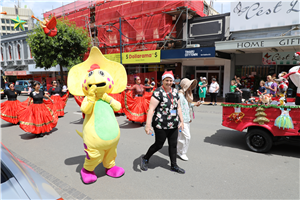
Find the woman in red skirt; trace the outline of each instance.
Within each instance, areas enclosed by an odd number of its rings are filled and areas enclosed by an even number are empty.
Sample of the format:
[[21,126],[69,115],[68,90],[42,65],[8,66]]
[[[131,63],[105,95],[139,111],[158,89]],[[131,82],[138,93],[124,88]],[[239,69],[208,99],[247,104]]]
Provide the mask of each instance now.
[[52,86],[48,91],[48,92],[51,96],[51,99],[54,101],[53,110],[56,111],[59,117],[64,116],[64,108],[66,104],[64,100],[60,95],[61,91],[62,91],[60,87],[58,86],[56,81],[52,81]]
[[125,99],[124,97],[125,102],[125,106],[124,111],[126,115],[129,120],[135,122],[139,122],[142,124],[146,122],[147,117],[147,113],[149,106],[151,95],[145,95],[145,89],[148,89],[152,87],[147,87],[141,84],[141,81],[139,76],[135,77],[135,83],[136,83],[133,87],[129,87],[126,89],[132,90],[125,94]]
[[27,93],[27,91],[23,91],[15,90],[14,84],[12,83],[8,83],[8,85],[9,89],[4,90],[1,94],[5,94],[7,96],[8,100],[2,103],[1,104],[1,118],[4,120],[13,124],[17,124],[19,122],[18,115],[19,112],[26,108],[18,99],[17,101],[17,96],[21,94],[22,93]]
[[108,94],[112,97],[113,97],[113,98],[121,103],[121,109],[118,111],[114,111],[114,113],[121,114],[125,115],[124,114],[124,101],[125,91],[121,92],[123,93],[112,94]]
[[[40,90],[40,83],[36,82],[33,85],[34,90],[30,94],[30,100],[28,103],[29,106],[24,110],[20,112],[19,113],[18,117],[20,122],[20,128],[25,131],[30,133],[37,134],[38,137],[43,137],[44,135],[43,134],[50,131],[56,126],[58,119],[57,113],[44,103],[43,98],[44,97],[48,98],[52,103],[54,103],[52,99],[46,94],[45,94],[43,90]],[[33,98],[33,104],[29,105],[29,103]]]

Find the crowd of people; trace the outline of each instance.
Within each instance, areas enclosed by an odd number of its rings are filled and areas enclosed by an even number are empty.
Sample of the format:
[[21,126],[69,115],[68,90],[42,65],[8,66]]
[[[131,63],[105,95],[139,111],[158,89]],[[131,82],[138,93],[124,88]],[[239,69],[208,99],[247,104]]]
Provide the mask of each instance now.
[[[6,121],[13,124],[19,124],[19,127],[26,132],[34,134],[38,137],[43,137],[45,133],[49,132],[56,126],[58,121],[58,117],[64,116],[64,110],[69,94],[66,88],[62,89],[61,85],[57,85],[57,81],[52,81],[52,85],[47,92],[46,87],[41,88],[41,84],[37,81],[30,81],[29,91],[21,91],[15,89],[14,83],[9,83],[7,84],[9,88],[1,92],[9,99],[1,104],[1,118]],[[24,102],[20,102],[16,97],[22,93],[28,94],[29,96]]]

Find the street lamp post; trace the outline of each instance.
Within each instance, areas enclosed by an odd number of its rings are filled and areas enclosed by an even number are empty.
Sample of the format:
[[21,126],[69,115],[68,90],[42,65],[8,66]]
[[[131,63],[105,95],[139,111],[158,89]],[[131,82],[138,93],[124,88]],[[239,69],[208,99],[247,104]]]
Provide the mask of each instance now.
[[119,27],[120,41],[120,62],[122,65],[122,37],[121,22],[121,16],[119,19]]
[[[119,19],[119,29],[113,25],[100,25],[97,27],[102,27],[109,26],[109,27],[111,26],[118,30],[119,31],[120,39],[120,62],[122,65],[122,36],[123,34],[121,28],[122,25],[121,24],[122,20],[121,22],[121,16]],[[108,32],[112,32],[112,31],[110,28],[106,31]]]

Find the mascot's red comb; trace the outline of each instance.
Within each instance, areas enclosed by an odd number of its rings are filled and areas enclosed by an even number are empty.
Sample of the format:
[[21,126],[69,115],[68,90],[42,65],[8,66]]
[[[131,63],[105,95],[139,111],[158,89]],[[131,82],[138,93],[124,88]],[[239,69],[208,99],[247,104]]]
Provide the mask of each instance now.
[[100,66],[96,64],[93,64],[88,71],[88,72],[92,71],[96,69],[100,69]]

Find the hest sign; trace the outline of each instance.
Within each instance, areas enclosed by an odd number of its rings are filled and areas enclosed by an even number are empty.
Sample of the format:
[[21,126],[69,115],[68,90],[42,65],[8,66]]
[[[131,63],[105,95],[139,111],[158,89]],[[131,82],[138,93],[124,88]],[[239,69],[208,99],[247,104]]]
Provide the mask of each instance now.
[[259,0],[257,1],[239,1],[231,3],[230,22],[230,31],[237,31],[259,29],[283,26],[296,25],[300,24],[300,1],[298,0],[263,0]]

